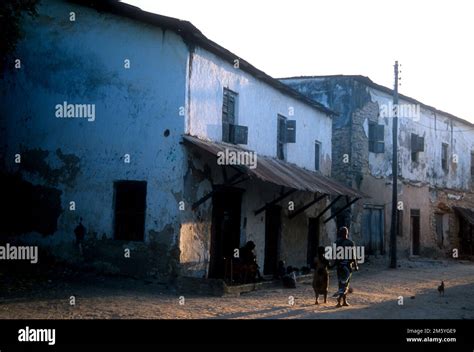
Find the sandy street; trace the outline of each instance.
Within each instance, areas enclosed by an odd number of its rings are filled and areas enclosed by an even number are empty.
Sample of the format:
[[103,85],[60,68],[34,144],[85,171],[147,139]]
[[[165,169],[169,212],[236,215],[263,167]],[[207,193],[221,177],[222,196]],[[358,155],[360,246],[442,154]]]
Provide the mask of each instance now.
[[[132,279],[91,277],[65,281],[47,281],[20,294],[11,291],[0,298],[0,319],[58,318],[63,319],[93,319],[97,318],[114,319],[138,318],[143,319],[196,319],[200,318],[277,319],[373,318],[378,319],[404,318],[431,319],[474,319],[474,262],[434,261],[414,261],[401,261],[399,270],[389,270],[384,263],[363,264],[360,271],[353,275],[354,294],[349,295],[350,308],[335,308],[335,298],[329,298],[327,304],[314,305],[314,297],[310,282],[300,283],[296,289],[273,288],[244,294],[239,297],[210,297],[168,290],[163,285]],[[444,298],[438,294],[437,288],[441,280],[445,281],[446,289]],[[336,291],[335,273],[331,272],[330,296]],[[76,300],[75,307],[69,304],[72,294]],[[403,297],[403,305],[398,304],[399,295]],[[294,299],[294,305],[290,305],[292,300],[291,295]]]

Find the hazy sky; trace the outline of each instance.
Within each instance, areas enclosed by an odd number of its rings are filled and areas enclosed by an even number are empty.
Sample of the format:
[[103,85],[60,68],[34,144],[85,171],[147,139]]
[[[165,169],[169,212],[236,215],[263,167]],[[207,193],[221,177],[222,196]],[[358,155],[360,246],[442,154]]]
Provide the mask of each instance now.
[[375,82],[393,88],[393,64],[396,59],[402,64],[400,93],[411,96],[427,104],[474,122],[474,2],[469,0],[432,1],[412,0],[385,1],[381,0],[243,0],[235,1],[196,0],[125,0],[145,10],[190,21],[208,37],[273,77],[282,77],[306,75],[353,74],[368,76]]

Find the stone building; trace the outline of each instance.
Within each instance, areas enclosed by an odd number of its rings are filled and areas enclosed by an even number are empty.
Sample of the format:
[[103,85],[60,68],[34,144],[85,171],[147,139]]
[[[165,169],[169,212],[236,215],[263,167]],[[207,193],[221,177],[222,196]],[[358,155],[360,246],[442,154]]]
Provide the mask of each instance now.
[[[152,276],[165,280],[181,277],[227,278],[229,261],[235,250],[250,240],[255,241],[258,263],[264,273],[272,274],[279,259],[298,267],[310,264],[317,248],[334,240],[335,227],[329,204],[341,196],[351,205],[364,195],[331,179],[331,131],[334,112],[283,84],[207,38],[189,22],[145,12],[135,7],[115,1],[72,1],[44,0],[39,4],[38,17],[24,19],[22,26],[24,36],[11,60],[12,68],[3,74],[0,92],[1,105],[0,152],[3,202],[7,203],[6,221],[1,224],[2,237],[35,244],[57,257],[117,273]],[[74,246],[74,230],[81,218],[87,230],[82,259]]]
[[[397,245],[399,256],[405,257],[410,256],[443,257],[453,255],[453,249],[457,249],[460,256],[471,256],[473,252],[473,236],[472,232],[474,201],[472,182],[474,174],[474,125],[465,120],[427,105],[407,96],[400,95],[399,108],[398,154],[399,226]],[[350,225],[356,242],[364,244],[367,252],[375,255],[388,253],[391,218],[392,166],[392,141],[393,93],[392,89],[376,84],[366,77],[337,75],[333,76],[299,77],[287,78],[280,80],[310,98],[318,101],[337,112],[339,116],[333,120],[332,177],[369,195],[371,198],[354,205],[337,221]]]

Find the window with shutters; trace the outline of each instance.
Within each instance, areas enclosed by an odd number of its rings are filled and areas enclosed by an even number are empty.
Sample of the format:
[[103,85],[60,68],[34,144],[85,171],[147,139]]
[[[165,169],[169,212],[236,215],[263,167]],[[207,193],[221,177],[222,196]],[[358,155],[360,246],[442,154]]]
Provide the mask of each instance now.
[[375,123],[369,123],[369,152],[378,153],[383,153],[384,151],[384,125],[379,125]]
[[321,142],[317,141],[315,141],[315,170],[318,171],[320,170],[320,166],[321,150]]
[[411,136],[411,156],[412,162],[418,162],[419,152],[424,152],[424,137],[422,137],[416,134],[412,133]]
[[278,117],[277,138],[277,158],[281,160],[285,160],[285,152],[284,148],[285,142],[285,132],[286,118],[280,115]]
[[279,114],[278,113],[277,128],[277,158],[281,160],[286,160],[285,152],[286,152],[285,144],[290,143],[296,143],[296,120],[289,120],[285,117]]
[[448,171],[448,144],[442,143],[441,157],[441,161],[442,169],[446,171]]
[[237,93],[234,92],[224,87],[223,97],[222,114],[222,141],[224,142],[233,143],[232,132],[232,126],[234,126],[236,122],[236,111]]

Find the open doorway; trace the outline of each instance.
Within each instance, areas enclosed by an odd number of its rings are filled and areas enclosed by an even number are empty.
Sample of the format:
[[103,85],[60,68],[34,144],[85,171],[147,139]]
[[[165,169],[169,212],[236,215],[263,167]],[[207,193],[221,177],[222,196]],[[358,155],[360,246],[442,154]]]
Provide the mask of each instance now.
[[420,253],[420,210],[418,209],[411,209],[410,216],[411,214],[411,227],[412,249],[412,255],[419,255]]
[[212,199],[213,203],[211,237],[209,276],[211,278],[224,278],[225,272],[225,259],[233,256],[234,250],[240,248],[240,229],[242,190],[235,188],[222,188],[215,192]]
[[265,226],[265,247],[264,270],[264,274],[267,275],[274,274],[276,271],[279,258],[280,243],[281,229],[281,207],[276,205],[272,205],[266,209]]
[[307,257],[307,265],[312,268],[314,268],[314,259],[317,255],[320,240],[319,223],[319,218],[309,218],[308,229],[308,234]]

